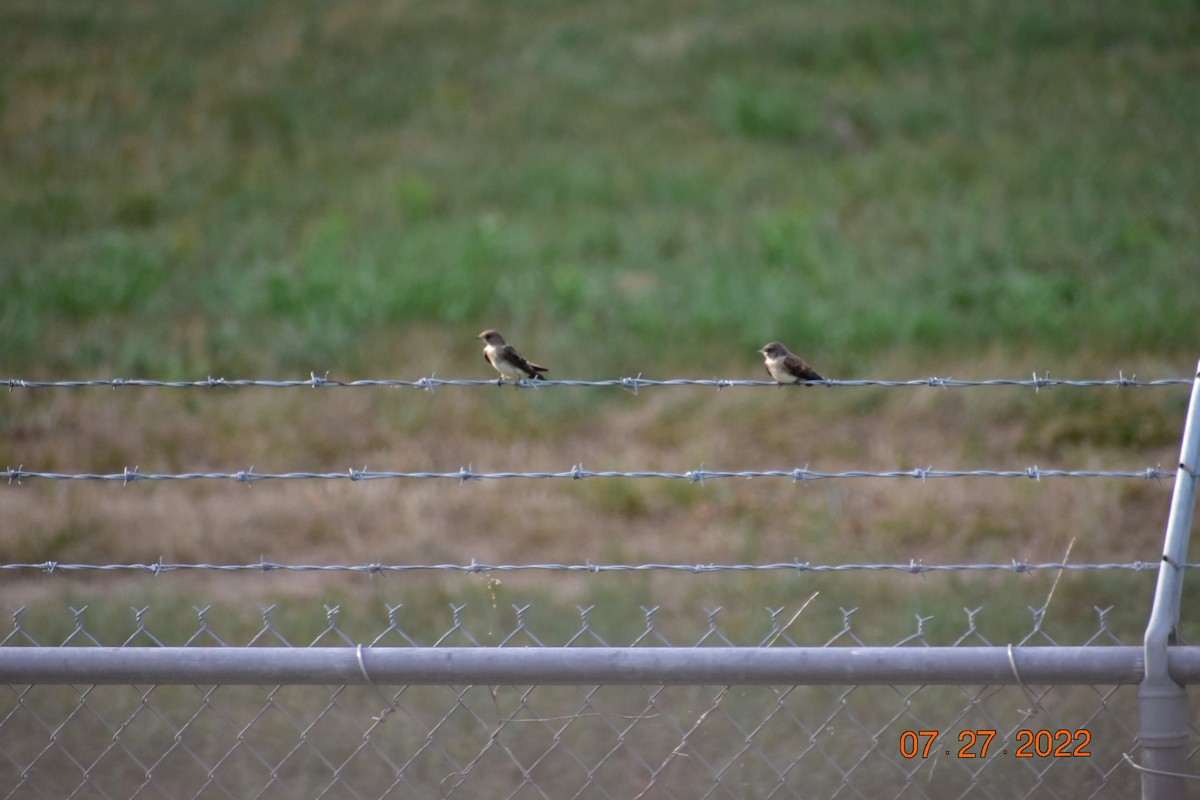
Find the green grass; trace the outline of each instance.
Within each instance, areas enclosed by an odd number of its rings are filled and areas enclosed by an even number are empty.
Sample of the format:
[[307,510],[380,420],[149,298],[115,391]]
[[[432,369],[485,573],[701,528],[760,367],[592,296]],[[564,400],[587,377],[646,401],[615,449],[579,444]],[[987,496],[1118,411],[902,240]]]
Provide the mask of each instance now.
[[[1189,2],[949,2],[643,4],[255,2],[48,3],[14,0],[0,10],[0,378],[131,374],[159,378],[308,376],[490,377],[471,336],[495,325],[558,377],[762,375],[754,348],[781,338],[832,376],[865,374],[864,365],[903,365],[919,375],[1009,367],[1022,352],[1053,356],[1056,378],[1193,361],[1197,339],[1196,253],[1200,251],[1200,61],[1200,8]],[[806,395],[795,448],[760,428],[792,396],[774,393],[741,407],[701,394],[656,406],[614,390],[610,416],[593,415],[600,394],[506,392],[486,397],[376,395],[363,406],[339,396],[173,401],[16,395],[0,415],[9,463],[37,469],[232,469],[273,460],[290,468],[422,468],[437,460],[516,469],[581,459],[615,469],[798,459],[890,470],[922,464],[929,449],[960,466],[1169,464],[1182,419],[1182,396],[996,395],[964,407],[870,394]],[[563,562],[639,560],[690,542],[685,558],[754,562],[817,552],[826,563],[979,553],[979,560],[1056,559],[1075,528],[1093,534],[1088,559],[1156,537],[1166,490],[1118,488],[1119,527],[1090,495],[1068,495],[1047,542],[1034,502],[1010,515],[986,495],[908,502],[907,494],[797,494],[811,525],[797,529],[759,493],[606,482],[559,502],[580,524]],[[243,563],[290,546],[302,561],[420,561],[429,547],[468,562],[491,520],[469,493],[444,503],[466,516],[438,518],[412,551],[393,549],[394,507],[379,503],[355,517],[358,501],[254,492],[255,511],[222,524],[219,506],[185,494],[196,520],[164,533],[121,495],[96,512],[73,491],[23,497],[26,524],[7,546],[14,559],[130,560],[132,553],[201,553]],[[904,602],[908,616],[983,604],[1008,626],[1024,624],[1024,597],[990,598],[984,581]],[[624,640],[641,624],[639,608],[672,592],[631,581],[593,592]],[[769,581],[704,593],[688,583],[676,597],[697,607],[778,605],[792,587]],[[499,533],[505,561],[539,561],[562,526],[520,520]],[[862,586],[822,579],[826,599],[853,605]],[[1140,631],[1148,598],[1117,612],[1127,630]],[[655,536],[612,535],[612,520],[636,522]],[[1080,631],[1095,630],[1081,591]],[[431,609],[450,595],[406,600]],[[867,601],[892,602],[885,589],[870,589]],[[560,602],[558,587],[535,599]],[[192,614],[182,598],[170,614]]]
[[0,83],[0,240],[0,362],[10,371],[49,373],[116,370],[165,375],[270,370],[378,370],[394,354],[377,342],[429,325],[456,340],[491,324],[541,339],[547,361],[601,335],[611,344],[592,369],[662,371],[684,367],[683,340],[731,360],[775,337],[844,365],[877,351],[997,346],[1009,349],[1188,352],[1195,347],[1194,255],[1200,245],[1200,170],[1193,155],[1200,114],[1200,82],[1195,57],[1200,11],[1184,2],[967,5],[957,3],[751,4],[683,7],[439,4],[399,7],[263,2],[108,6],[10,3],[0,13],[0,43],[9,55]]

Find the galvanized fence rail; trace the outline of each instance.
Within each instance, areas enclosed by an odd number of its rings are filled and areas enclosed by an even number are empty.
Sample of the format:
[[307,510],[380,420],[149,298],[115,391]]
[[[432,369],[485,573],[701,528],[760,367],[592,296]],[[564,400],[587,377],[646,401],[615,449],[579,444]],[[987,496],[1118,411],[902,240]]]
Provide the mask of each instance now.
[[[946,644],[918,617],[906,633],[885,645],[868,643],[856,609],[834,609],[811,598],[799,606],[764,611],[754,636],[713,608],[693,631],[646,608],[640,632],[616,642],[594,608],[578,608],[574,627],[546,631],[528,606],[501,610],[506,627],[494,629],[493,610],[454,606],[444,616],[441,633],[417,612],[389,606],[385,623],[367,634],[338,607],[328,607],[317,633],[296,633],[275,608],[262,609],[261,624],[230,640],[230,609],[197,608],[191,633],[156,629],[154,608],[135,609],[118,638],[85,607],[51,620],[16,611],[0,652],[0,783],[7,797],[1020,797],[1128,797],[1137,791],[1144,752],[1134,724],[1143,648],[1126,644],[1110,623],[1112,607],[1092,609],[1093,630],[1075,645],[1060,640],[1045,605],[1030,610],[1027,633],[1002,646],[987,636],[987,609],[969,609]],[[1169,654],[1168,674],[1184,682],[1200,681],[1200,647],[1177,647]],[[804,645],[797,621],[814,614],[823,625],[819,645]]]

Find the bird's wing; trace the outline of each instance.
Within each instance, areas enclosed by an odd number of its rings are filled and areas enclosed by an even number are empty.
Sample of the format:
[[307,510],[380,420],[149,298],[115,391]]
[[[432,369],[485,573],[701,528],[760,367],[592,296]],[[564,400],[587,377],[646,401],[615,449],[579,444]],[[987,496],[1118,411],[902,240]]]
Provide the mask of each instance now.
[[785,360],[785,365],[791,373],[804,380],[825,380],[814,370],[802,359],[794,354],[789,354]]
[[506,357],[520,369],[526,373],[531,378],[537,378],[539,372],[547,372],[547,368],[531,363],[518,353],[515,350],[511,345],[505,345],[503,352]]

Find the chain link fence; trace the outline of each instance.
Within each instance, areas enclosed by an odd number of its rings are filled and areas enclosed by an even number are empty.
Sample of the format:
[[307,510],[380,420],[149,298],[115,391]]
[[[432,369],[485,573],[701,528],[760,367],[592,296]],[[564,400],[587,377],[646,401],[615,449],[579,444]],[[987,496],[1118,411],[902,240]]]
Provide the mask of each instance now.
[[[144,656],[161,648],[177,662],[180,677],[152,685],[12,683],[0,695],[0,784],[10,798],[123,797],[521,798],[968,797],[1130,797],[1138,791],[1137,692],[1130,682],[1101,685],[1038,685],[1017,680],[1006,685],[756,684],[747,679],[712,685],[665,682],[627,685],[581,680],[570,685],[392,683],[372,680],[372,657],[385,651],[455,654],[473,650],[486,664],[499,652],[658,652],[727,653],[743,647],[770,652],[821,649],[848,663],[870,648],[891,647],[896,654],[995,649],[979,622],[986,609],[967,609],[956,633],[930,631],[927,617],[909,620],[907,633],[889,641],[871,641],[860,628],[860,612],[810,599],[799,608],[764,610],[756,625],[725,624],[718,608],[685,623],[645,608],[639,633],[617,642],[587,607],[569,615],[562,609],[483,609],[454,605],[439,623],[389,605],[385,623],[373,629],[362,619],[344,625],[340,607],[327,607],[315,637],[311,619],[282,621],[267,607],[258,626],[238,628],[239,640],[229,638],[230,609],[198,608],[192,629],[155,630],[153,608],[139,608],[114,625],[112,608],[80,608],[53,613],[17,611],[0,647],[0,662],[34,651],[95,660],[113,651]],[[282,682],[267,663],[235,684],[180,684],[217,654],[244,652],[266,656],[300,652],[357,657],[363,680],[305,686],[326,677],[320,670]],[[1090,609],[1091,624],[1072,619],[1068,641],[1049,629],[1043,607],[1030,610],[1028,629],[1015,645],[1044,653],[1069,645],[1104,655],[1131,644],[1112,623],[1112,607]],[[797,619],[819,615],[823,629],[800,632]],[[575,617],[573,625],[546,622],[561,616]],[[63,681],[50,670],[42,679]]]

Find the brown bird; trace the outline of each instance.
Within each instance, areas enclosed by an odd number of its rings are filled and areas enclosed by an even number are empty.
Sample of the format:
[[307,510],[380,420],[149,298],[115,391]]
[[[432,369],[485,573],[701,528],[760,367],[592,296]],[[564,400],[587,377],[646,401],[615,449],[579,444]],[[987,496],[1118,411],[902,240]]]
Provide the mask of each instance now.
[[503,382],[505,378],[510,378],[517,383],[526,378],[533,380],[545,380],[540,373],[548,371],[548,369],[528,361],[507,344],[498,330],[487,329],[475,338],[485,341],[484,354],[485,358],[501,375],[500,381]]
[[791,352],[781,342],[771,342],[759,350],[764,356],[766,368],[771,377],[781,384],[796,384],[806,381],[820,381],[825,379],[801,358]]

